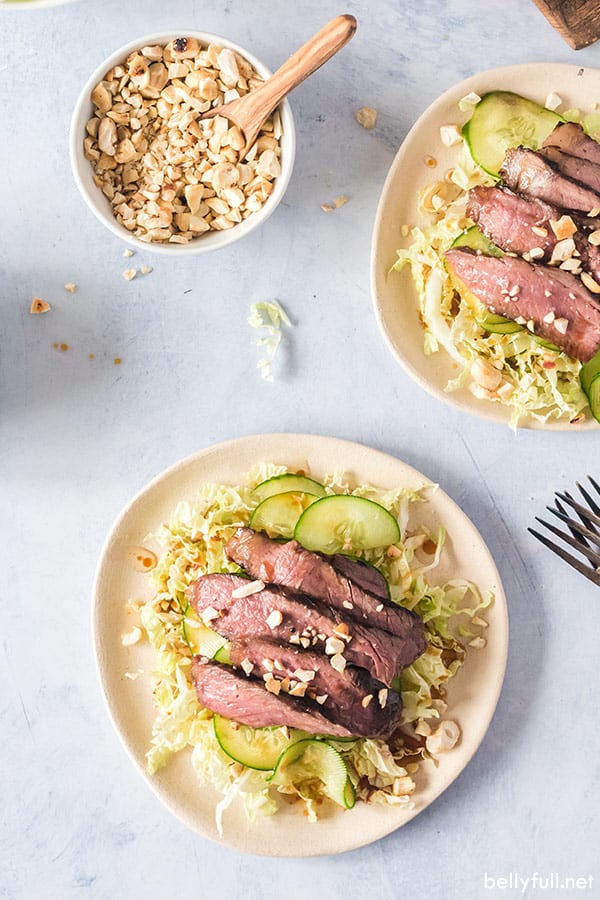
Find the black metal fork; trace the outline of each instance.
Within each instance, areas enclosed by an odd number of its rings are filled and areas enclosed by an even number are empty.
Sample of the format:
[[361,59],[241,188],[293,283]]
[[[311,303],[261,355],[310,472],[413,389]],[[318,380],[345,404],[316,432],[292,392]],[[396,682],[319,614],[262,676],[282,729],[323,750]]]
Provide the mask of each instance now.
[[[597,496],[593,496],[589,488],[576,483],[586,505],[579,502],[568,492],[556,493],[555,507],[548,506],[547,509],[565,525],[569,534],[555,525],[535,517],[538,522],[564,543],[574,549],[587,560],[587,564],[547,537],[532,528],[528,529],[537,539],[580,573],[600,587],[600,486],[594,478],[586,476]],[[573,510],[579,519],[571,518]],[[569,512],[564,507],[570,507]]]

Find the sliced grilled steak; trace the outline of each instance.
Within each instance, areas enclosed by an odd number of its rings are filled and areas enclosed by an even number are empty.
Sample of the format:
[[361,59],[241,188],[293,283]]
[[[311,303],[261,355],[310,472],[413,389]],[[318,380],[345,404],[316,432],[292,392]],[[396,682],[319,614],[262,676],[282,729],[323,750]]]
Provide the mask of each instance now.
[[571,155],[556,147],[548,146],[541,151],[543,156],[555,165],[559,172],[572,179],[589,187],[596,192],[600,192],[600,164]]
[[284,694],[275,695],[266,690],[263,683],[245,676],[228,667],[211,662],[202,657],[195,656],[192,663],[192,678],[199,701],[205,708],[238,722],[254,727],[285,726],[301,729],[312,734],[323,734],[344,737],[354,736],[347,729],[330,721],[321,713],[316,704]]
[[554,165],[540,154],[526,148],[519,147],[507,150],[500,172],[506,185],[514,191],[538,199],[562,209],[579,211],[587,215],[593,210],[600,208],[600,195],[590,188],[580,184],[557,171]]
[[292,692],[316,701],[324,715],[333,722],[346,728],[354,735],[365,737],[389,736],[397,724],[401,713],[401,701],[398,693],[375,680],[363,669],[347,667],[340,673],[331,664],[331,658],[313,650],[299,650],[267,640],[247,638],[233,641],[230,648],[230,657],[234,666],[240,667],[243,663],[253,677],[272,678],[282,684],[281,691]]
[[479,255],[465,249],[454,248],[446,252],[446,260],[455,274],[485,305],[491,312],[505,316],[527,326],[529,330],[553,343],[570,356],[584,362],[588,361],[600,347],[600,306],[578,278],[558,268],[533,265],[517,257],[505,256],[501,258]]
[[[557,208],[536,199],[530,199],[516,194],[506,188],[486,186],[476,186],[470,190],[466,210],[468,215],[485,235],[503,250],[523,255],[537,248],[543,250],[543,256],[536,256],[536,262],[548,262],[558,241],[550,223],[559,219],[562,214]],[[573,238],[582,269],[588,272],[600,283],[600,247],[590,244],[586,231],[580,219],[574,214],[573,220],[578,229]]]
[[344,615],[362,623],[372,625],[413,641],[425,648],[425,640],[422,621],[414,614],[364,590],[334,568],[328,557],[307,551],[295,539],[282,544],[248,528],[239,528],[226,544],[225,551],[227,556],[245,569],[253,577],[268,583],[280,585],[294,591],[325,602],[341,611]]
[[[239,575],[223,574],[203,575],[190,585],[188,595],[190,602],[199,615],[210,607],[219,614],[209,621],[210,627],[229,640],[250,635],[274,640],[278,642],[324,650],[327,639],[342,639],[346,644],[343,654],[347,662],[364,668],[388,686],[396,674],[409,665],[424,651],[426,644],[417,631],[411,638],[404,639],[376,628],[368,628],[352,621],[326,605],[291,593],[282,588],[268,587],[245,598],[232,598],[233,591],[249,583]],[[281,613],[281,622],[276,625],[277,613]],[[342,636],[347,631],[350,641]]]
[[579,123],[559,123],[542,144],[543,148],[554,146],[559,148],[568,154],[600,164],[600,144],[587,135]]
[[389,594],[387,582],[384,576],[374,567],[365,563],[340,554],[336,554],[327,558],[336,571],[364,590],[384,600],[389,600]]

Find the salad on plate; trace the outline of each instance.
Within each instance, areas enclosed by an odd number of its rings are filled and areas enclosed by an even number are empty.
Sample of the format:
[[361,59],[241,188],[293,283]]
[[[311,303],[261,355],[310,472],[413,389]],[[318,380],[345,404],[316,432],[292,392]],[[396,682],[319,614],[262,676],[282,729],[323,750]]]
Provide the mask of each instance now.
[[415,504],[425,504],[434,488],[382,490],[370,484],[355,484],[343,473],[320,479],[270,463],[256,465],[241,484],[204,484],[196,496],[180,502],[155,537],[163,549],[156,557],[138,547],[133,562],[152,581],[153,595],[138,606],[141,631],[152,645],[155,718],[147,754],[147,772],[155,773],[183,750],[190,750],[191,768],[201,784],[213,786],[223,797],[216,808],[217,825],[222,834],[224,811],[235,801],[242,803],[249,818],[275,814],[284,802],[297,804],[313,822],[328,809],[351,809],[357,802],[410,807],[419,788],[420,766],[460,743],[460,728],[448,707],[447,686],[469,654],[486,646],[484,611],[494,599],[488,591],[484,596],[472,581],[457,577],[437,585],[434,574],[445,551],[446,531],[413,524]]
[[550,93],[544,106],[511,91],[493,90],[480,96],[471,91],[459,101],[456,118],[468,111],[468,121],[461,127],[449,123],[440,127],[440,142],[455,153],[454,163],[443,179],[428,183],[420,192],[418,205],[428,224],[414,227],[402,226],[409,245],[399,250],[394,269],[410,267],[418,296],[426,355],[445,351],[455,363],[456,373],[446,386],[447,392],[466,387],[476,398],[508,406],[513,427],[527,417],[543,423],[558,419],[577,425],[590,415],[600,419],[600,113],[562,108],[560,96]]

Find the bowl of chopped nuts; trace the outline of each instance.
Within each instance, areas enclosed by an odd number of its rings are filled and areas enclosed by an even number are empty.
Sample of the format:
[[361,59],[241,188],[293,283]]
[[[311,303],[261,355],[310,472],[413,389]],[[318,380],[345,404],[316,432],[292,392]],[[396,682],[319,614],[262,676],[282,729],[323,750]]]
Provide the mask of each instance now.
[[91,211],[115,235],[137,247],[163,254],[195,254],[219,249],[249,234],[272,214],[285,192],[293,167],[295,152],[295,130],[290,106],[286,99],[263,125],[256,141],[243,157],[244,137],[239,128],[222,116],[203,119],[203,114],[258,87],[272,73],[248,51],[213,33],[195,32],[153,34],[134,41],[119,49],[92,74],[82,91],[73,114],[70,136],[71,165],[77,186]]

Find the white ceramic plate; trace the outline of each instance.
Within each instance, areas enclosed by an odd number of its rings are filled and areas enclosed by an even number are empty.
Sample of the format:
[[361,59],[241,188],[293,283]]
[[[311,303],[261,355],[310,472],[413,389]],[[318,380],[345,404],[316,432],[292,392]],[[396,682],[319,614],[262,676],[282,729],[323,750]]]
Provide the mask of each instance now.
[[249,436],[204,450],[180,462],[156,478],[131,501],[118,518],[104,546],[96,576],[93,620],[97,665],[106,701],[114,724],[135,766],[166,806],[188,826],[207,837],[243,851],[270,856],[309,856],[338,853],[368,844],[402,826],[429,805],[463,770],[482,740],[492,717],[502,685],[507,651],[508,625],[504,594],[495,565],[480,535],[458,506],[440,490],[432,491],[430,503],[413,505],[413,521],[420,517],[434,528],[442,521],[448,530],[448,543],[436,577],[442,581],[459,574],[476,582],[483,591],[494,591],[496,601],[489,611],[486,649],[469,651],[466,662],[451,684],[448,716],[460,723],[463,738],[453,751],[440,757],[439,768],[426,763],[418,774],[414,809],[407,811],[358,803],[352,811],[335,811],[312,826],[296,807],[285,806],[273,817],[249,823],[241,806],[234,805],[224,815],[224,836],[220,840],[215,825],[215,806],[220,797],[214,790],[199,786],[187,750],[172,758],[166,767],[151,777],[145,772],[145,754],[149,746],[153,719],[151,678],[145,675],[131,681],[124,674],[141,669],[151,672],[153,652],[147,643],[123,648],[120,636],[133,625],[125,604],[129,597],[149,598],[152,592],[146,576],[134,572],[127,557],[132,546],[151,546],[146,538],[167,520],[179,499],[194,497],[200,485],[208,481],[238,483],[255,462],[271,461],[309,470],[314,477],[324,476],[327,472],[345,470],[354,481],[369,481],[382,487],[402,486],[421,487],[428,479],[397,459],[364,446],[332,438],[290,434]]
[[[565,103],[560,109],[577,108],[587,111],[600,95],[600,71],[571,65],[535,63],[501,68],[477,74],[453,87],[437,99],[416,122],[397,153],[384,185],[377,212],[371,249],[371,285],[376,314],[383,333],[392,351],[411,377],[422,387],[438,398],[465,412],[508,425],[511,409],[501,404],[475,398],[466,388],[450,393],[445,392],[446,383],[457,375],[458,367],[444,350],[426,357],[423,350],[423,331],[418,318],[418,300],[408,265],[402,272],[390,272],[398,248],[408,246],[410,239],[401,236],[400,229],[403,224],[429,224],[418,208],[418,191],[427,184],[441,178],[457,162],[457,147],[445,148],[440,141],[439,128],[445,124],[462,125],[470,116],[470,112],[460,113],[457,102],[471,91],[480,95],[493,90],[506,90],[522,94],[543,105],[550,92],[556,91]],[[591,418],[574,427],[565,421],[543,424],[531,419],[523,419],[520,426],[558,430],[568,430],[598,427]],[[437,159],[437,166],[431,169],[425,165],[425,157]]]

